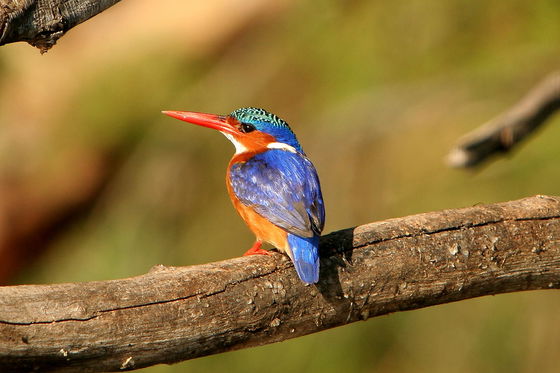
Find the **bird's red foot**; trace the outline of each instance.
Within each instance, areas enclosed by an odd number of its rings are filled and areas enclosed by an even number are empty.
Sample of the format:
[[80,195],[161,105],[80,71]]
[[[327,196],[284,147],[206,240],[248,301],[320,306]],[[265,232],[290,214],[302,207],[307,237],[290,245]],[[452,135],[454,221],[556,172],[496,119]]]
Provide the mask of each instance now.
[[256,241],[254,245],[242,255],[244,256],[257,255],[270,255],[270,252],[261,248],[262,242],[258,241]]

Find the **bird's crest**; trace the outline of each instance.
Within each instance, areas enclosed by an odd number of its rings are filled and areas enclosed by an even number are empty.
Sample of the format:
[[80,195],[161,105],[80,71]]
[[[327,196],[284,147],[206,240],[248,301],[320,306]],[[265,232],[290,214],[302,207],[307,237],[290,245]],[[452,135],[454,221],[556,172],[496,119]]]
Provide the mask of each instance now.
[[302,148],[287,122],[275,115],[263,109],[259,108],[247,107],[249,108],[241,108],[234,111],[228,116],[242,123],[246,123],[254,126],[256,130],[272,135],[276,140],[278,142],[287,144],[295,148],[298,152],[303,153]]

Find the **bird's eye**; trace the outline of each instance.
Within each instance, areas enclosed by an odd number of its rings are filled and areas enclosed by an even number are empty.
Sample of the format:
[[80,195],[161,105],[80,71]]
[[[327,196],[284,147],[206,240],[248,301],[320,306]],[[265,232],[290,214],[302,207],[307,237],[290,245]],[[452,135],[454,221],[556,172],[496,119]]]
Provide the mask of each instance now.
[[241,123],[240,127],[240,131],[244,133],[248,133],[253,131],[257,128],[251,124],[247,123]]

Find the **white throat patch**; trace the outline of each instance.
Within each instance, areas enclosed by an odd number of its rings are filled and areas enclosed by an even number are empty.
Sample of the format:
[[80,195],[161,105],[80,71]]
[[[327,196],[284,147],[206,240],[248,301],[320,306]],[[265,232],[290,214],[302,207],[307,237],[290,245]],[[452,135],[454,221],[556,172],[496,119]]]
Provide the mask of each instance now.
[[228,133],[222,132],[227,139],[232,142],[235,147],[236,151],[235,154],[240,154],[245,152],[249,150],[245,147],[245,146],[235,139],[232,135]]

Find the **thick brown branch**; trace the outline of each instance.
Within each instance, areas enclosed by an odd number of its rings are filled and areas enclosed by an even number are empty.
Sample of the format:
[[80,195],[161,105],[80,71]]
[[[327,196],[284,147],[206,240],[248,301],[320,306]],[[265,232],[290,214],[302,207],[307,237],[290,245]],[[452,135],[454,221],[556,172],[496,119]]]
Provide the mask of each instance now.
[[517,291],[560,287],[560,197],[537,196],[507,203],[428,213],[374,223],[328,234],[321,241],[321,278],[318,286],[303,286],[290,263],[283,255],[244,257],[211,264],[188,267],[156,267],[147,275],[119,280],[84,283],[16,286],[0,288],[0,371],[97,371],[133,369],[160,363],[170,363],[225,351],[272,343],[392,312],[413,309],[486,295]]
[[519,102],[510,109],[504,113],[464,136],[450,152],[447,157],[448,164],[453,167],[472,167],[486,160],[494,154],[507,152],[527,136],[532,133],[556,111],[560,109],[560,72],[555,72],[544,79]]
[[59,38],[63,36],[68,30],[94,16],[120,1],[121,0],[4,0],[0,7],[0,45],[21,41],[25,41],[45,52],[53,46]]

